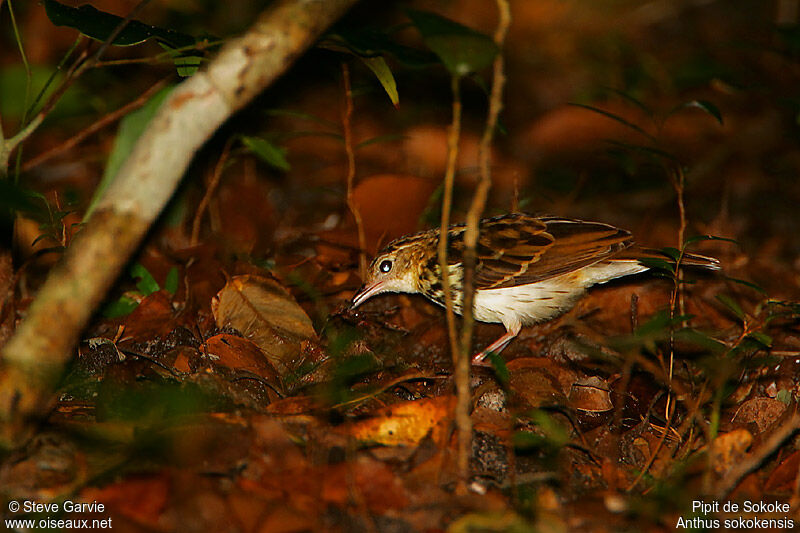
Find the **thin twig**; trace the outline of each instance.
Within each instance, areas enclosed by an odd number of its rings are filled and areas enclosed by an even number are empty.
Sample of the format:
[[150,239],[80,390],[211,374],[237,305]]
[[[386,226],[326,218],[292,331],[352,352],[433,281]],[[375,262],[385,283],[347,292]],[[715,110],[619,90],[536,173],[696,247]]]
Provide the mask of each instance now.
[[[679,224],[677,248],[681,251],[682,256],[684,249],[685,234],[687,226],[687,218],[685,204],[685,176],[682,168],[678,164],[675,171],[674,184],[676,190],[679,213]],[[685,315],[685,296],[683,288],[683,272],[679,265],[676,264],[678,288],[677,292],[678,296],[678,306],[680,315]]]
[[86,38],[81,33],[78,36],[52,72],[45,83],[39,91],[35,99],[27,109],[26,112],[29,115],[33,113],[40,102],[47,93],[59,74],[63,72],[65,66],[74,52]]
[[[103,68],[111,66],[130,65],[145,65],[172,64],[176,55],[186,51],[204,51],[216,46],[222,45],[223,40],[210,41],[206,40],[187,46],[169,49],[169,50],[152,56],[126,59],[117,59],[113,60],[97,61],[93,64],[92,68]],[[195,56],[202,62],[206,60],[203,57]]]
[[166,85],[167,79],[158,82],[151,87],[140,96],[134,100],[116,110],[109,113],[94,123],[62,143],[40,154],[28,161],[23,166],[23,171],[27,172],[39,165],[73,148],[95,133],[118,120],[129,113],[143,106],[152,96]]
[[366,249],[366,240],[362,220],[359,209],[354,200],[355,158],[353,143],[352,126],[351,122],[353,110],[353,98],[348,63],[342,62],[342,68],[345,96],[345,109],[342,120],[345,149],[347,160],[347,204],[355,220],[358,235],[359,249],[359,267],[361,279],[366,279],[367,270]]
[[452,358],[456,363],[460,352],[456,329],[453,301],[447,257],[448,237],[452,206],[453,192],[461,125],[460,78],[454,75],[451,77],[452,105],[452,120],[448,135],[448,148],[446,172],[444,178],[442,208],[438,249],[438,257],[445,303],[447,325]]
[[[450,221],[452,206],[453,192],[461,125],[460,79],[457,75],[451,75],[452,103],[452,120],[448,135],[447,165],[444,180],[439,242],[437,251],[443,291],[444,295],[447,327],[452,359],[455,371],[458,375],[460,352],[459,343],[456,327],[453,298],[447,254]],[[464,421],[459,418],[457,406],[455,419],[456,427],[461,437],[465,429],[469,429],[471,441],[471,421],[466,422],[467,428],[461,427]],[[467,482],[466,477],[459,475],[456,490],[457,494],[467,494]],[[457,458],[457,463],[460,474],[462,473],[463,453],[461,447],[461,438],[459,438],[459,452]],[[463,394],[459,385],[459,376],[455,375],[457,394]],[[468,472],[470,452],[466,456],[466,471]]]
[[668,413],[666,426],[665,426],[662,434],[660,437],[655,449],[652,452],[648,460],[638,475],[625,491],[627,492],[631,492],[641,480],[649,470],[661,449],[671,428],[672,419],[676,410],[673,403],[672,409]]
[[[685,176],[682,169],[678,163],[671,178],[676,193],[680,220],[679,224],[677,248],[680,252],[675,265],[674,286],[670,301],[670,320],[674,319],[676,307],[680,316],[685,316],[685,302],[683,286],[683,276],[682,262],[685,250],[684,241],[687,224],[684,195],[685,189]],[[669,350],[669,366],[668,370],[670,385],[670,393],[667,398],[665,412],[669,412],[672,397],[671,388],[674,366],[674,324],[670,324]],[[688,323],[684,319],[682,323],[683,327],[687,327]]]
[[88,55],[86,51],[81,54],[67,72],[64,80],[47,101],[37,115],[37,117],[43,117],[48,114],[75,80],[79,77],[88,69],[93,67],[99,60],[102,55],[129,23],[151,0],[141,0],[117,26],[89,59],[85,59]]
[[[457,395],[456,422],[458,429],[458,468],[462,482],[467,482],[469,475],[469,459],[471,454],[472,426],[470,416],[470,366],[474,324],[473,308],[475,293],[475,282],[476,250],[480,227],[480,220],[485,208],[491,184],[491,146],[502,105],[503,88],[505,81],[503,56],[499,53],[494,62],[493,78],[487,119],[479,147],[479,160],[480,176],[466,219],[466,226],[464,236],[464,268],[462,314],[464,319],[461,334],[460,357],[455,356],[455,379]],[[510,8],[507,0],[497,0],[499,15],[498,26],[495,35],[495,41],[501,48],[510,24]]]
[[203,215],[218,187],[224,168],[229,156],[233,137],[228,139],[225,145],[211,177],[206,187],[206,191],[198,207],[193,220],[192,230],[190,242],[192,247],[199,245],[199,233]]
[[0,147],[0,178],[7,174],[8,162],[10,155],[16,147],[34,132],[44,119],[46,115],[39,114],[21,130],[14,136],[4,141]]
[[[25,111],[22,122],[24,126],[20,132],[7,142],[0,146],[0,176],[7,174],[7,163],[11,152],[37,128],[61,98],[66,91],[72,84],[86,69],[91,67],[98,61],[100,57],[133,18],[148,4],[151,0],[141,0],[128,15],[111,33],[106,40],[89,60],[85,61],[86,52],[80,55],[68,71],[63,82],[52,94],[39,112],[28,122],[28,96],[29,88],[26,92]],[[17,151],[16,175],[19,175],[22,168],[22,149]],[[19,41],[23,62],[30,78],[30,71],[27,60],[22,49],[21,41]],[[15,30],[16,26],[12,10],[11,15]]]

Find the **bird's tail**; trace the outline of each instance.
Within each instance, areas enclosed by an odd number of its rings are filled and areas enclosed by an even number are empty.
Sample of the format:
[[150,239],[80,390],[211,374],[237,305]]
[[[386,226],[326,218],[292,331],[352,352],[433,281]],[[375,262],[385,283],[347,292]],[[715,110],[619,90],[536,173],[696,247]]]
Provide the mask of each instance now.
[[[659,249],[633,247],[624,251],[620,254],[614,257],[615,260],[634,260],[639,261],[644,260],[644,264],[649,259],[656,259],[674,262],[675,260],[672,256]],[[684,253],[680,260],[681,266],[685,267],[698,268],[716,271],[721,270],[721,265],[718,259],[712,257],[690,253]]]

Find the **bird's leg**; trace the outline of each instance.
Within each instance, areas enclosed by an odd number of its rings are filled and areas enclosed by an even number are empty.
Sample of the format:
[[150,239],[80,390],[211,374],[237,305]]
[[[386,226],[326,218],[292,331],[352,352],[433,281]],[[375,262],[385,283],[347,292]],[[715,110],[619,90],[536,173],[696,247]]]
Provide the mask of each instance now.
[[519,333],[521,329],[521,325],[518,321],[510,324],[506,324],[507,332],[479,353],[473,356],[472,360],[472,364],[478,366],[486,366],[484,360],[490,352],[498,353],[504,349]]

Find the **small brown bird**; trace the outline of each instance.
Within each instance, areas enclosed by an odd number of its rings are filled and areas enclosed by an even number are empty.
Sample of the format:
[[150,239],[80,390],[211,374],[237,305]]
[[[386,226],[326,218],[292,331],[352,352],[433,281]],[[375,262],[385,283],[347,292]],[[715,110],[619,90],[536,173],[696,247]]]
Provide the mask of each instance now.
[[[570,309],[589,287],[648,270],[642,259],[664,259],[668,257],[658,251],[633,247],[631,233],[607,224],[554,217],[537,217],[516,213],[482,220],[476,253],[474,316],[477,321],[504,324],[506,333],[474,357],[473,361],[479,362],[490,352],[498,353],[518,334],[522,326],[549,320]],[[418,293],[444,307],[444,294],[437,252],[439,229],[433,229],[397,239],[386,246],[371,263],[365,284],[352,300],[353,308],[381,293]],[[462,314],[463,282],[464,225],[452,225],[448,232],[448,272],[455,313]],[[720,268],[717,259],[685,253],[680,264],[716,270]]]

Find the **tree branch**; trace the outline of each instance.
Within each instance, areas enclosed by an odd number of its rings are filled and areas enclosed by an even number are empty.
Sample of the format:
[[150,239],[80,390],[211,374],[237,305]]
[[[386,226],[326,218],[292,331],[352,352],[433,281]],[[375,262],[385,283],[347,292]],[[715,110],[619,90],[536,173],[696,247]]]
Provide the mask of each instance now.
[[263,13],[247,33],[230,41],[207,67],[179,85],[162,105],[100,201],[97,210],[42,287],[23,322],[3,350],[0,371],[0,444],[7,446],[18,444],[29,433],[31,419],[42,415],[53,401],[51,396],[83,328],[126,262],[134,252],[148,229],[171,197],[194,154],[228,117],[243,107],[281,75],[317,38],[328,26],[346,11],[357,0],[279,0]]

